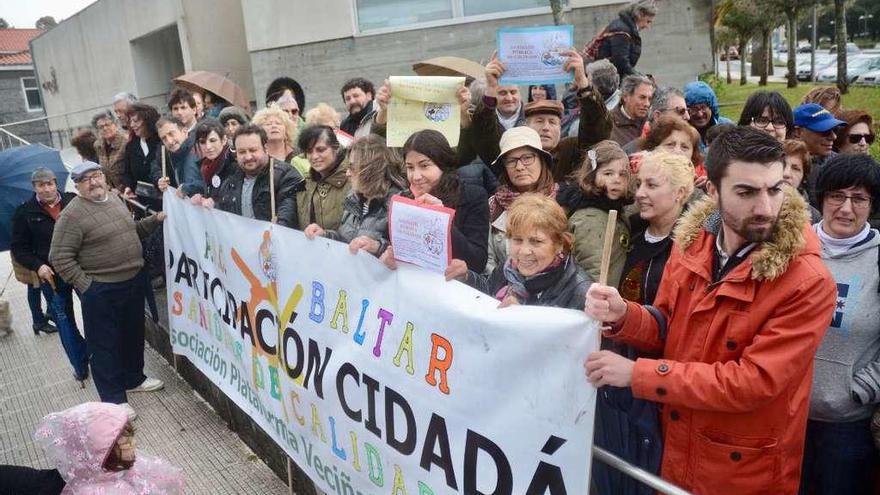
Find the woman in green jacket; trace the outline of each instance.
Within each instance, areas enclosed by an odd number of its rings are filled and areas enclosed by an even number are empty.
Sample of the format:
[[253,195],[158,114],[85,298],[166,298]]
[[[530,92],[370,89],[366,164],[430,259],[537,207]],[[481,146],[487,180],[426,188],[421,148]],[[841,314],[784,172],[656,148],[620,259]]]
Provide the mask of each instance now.
[[350,189],[350,182],[347,174],[348,162],[344,149],[340,145],[333,129],[328,126],[314,126],[303,129],[299,136],[297,145],[308,159],[310,166],[306,177],[304,190],[297,193],[298,214],[300,225],[318,224],[323,230],[335,230],[339,227],[343,211],[343,202]]

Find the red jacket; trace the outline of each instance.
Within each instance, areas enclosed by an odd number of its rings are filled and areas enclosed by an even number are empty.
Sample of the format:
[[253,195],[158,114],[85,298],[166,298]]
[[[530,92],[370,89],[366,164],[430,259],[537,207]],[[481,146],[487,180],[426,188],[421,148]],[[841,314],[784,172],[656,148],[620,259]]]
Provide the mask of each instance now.
[[620,330],[605,335],[647,351],[662,352],[663,359],[637,359],[634,370],[632,388],[636,397],[661,403],[664,446],[661,477],[697,494],[794,494],[798,492],[815,352],[830,322],[836,299],[836,285],[819,257],[819,241],[809,226],[806,205],[799,195],[786,193],[775,233],[721,280],[712,285],[712,266],[720,217],[713,202],[708,198],[697,204],[683,217],[675,233],[676,245],[667,264],[653,311],[630,301]]

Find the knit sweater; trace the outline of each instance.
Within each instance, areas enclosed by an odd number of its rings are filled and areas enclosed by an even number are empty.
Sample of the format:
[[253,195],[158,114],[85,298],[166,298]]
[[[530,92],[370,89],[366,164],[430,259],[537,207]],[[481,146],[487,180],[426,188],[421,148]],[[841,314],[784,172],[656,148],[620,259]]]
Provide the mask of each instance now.
[[160,223],[154,215],[135,222],[122,200],[111,194],[105,202],[96,202],[80,197],[74,198],[63,211],[55,226],[49,256],[50,263],[58,274],[82,294],[87,290],[93,281],[113,283],[129,280],[135,276],[144,265],[140,240],[150,234]]

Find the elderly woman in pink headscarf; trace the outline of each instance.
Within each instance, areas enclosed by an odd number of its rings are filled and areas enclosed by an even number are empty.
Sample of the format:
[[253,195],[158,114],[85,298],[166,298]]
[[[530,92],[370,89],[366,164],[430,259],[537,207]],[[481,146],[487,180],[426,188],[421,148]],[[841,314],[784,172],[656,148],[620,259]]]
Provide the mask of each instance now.
[[66,482],[62,495],[68,494],[83,495],[182,494],[184,485],[182,470],[160,459],[135,451],[134,430],[125,409],[117,404],[89,402],[44,417],[34,435],[35,441],[41,446]]

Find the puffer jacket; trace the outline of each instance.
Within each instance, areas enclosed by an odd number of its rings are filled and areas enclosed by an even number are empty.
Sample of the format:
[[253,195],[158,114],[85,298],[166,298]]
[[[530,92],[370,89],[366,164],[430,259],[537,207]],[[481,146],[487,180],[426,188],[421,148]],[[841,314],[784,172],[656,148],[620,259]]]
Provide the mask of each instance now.
[[[277,223],[283,226],[296,229],[300,228],[297,215],[296,195],[303,187],[303,180],[299,173],[286,162],[274,161],[274,175]],[[241,205],[242,187],[245,175],[239,166],[221,185],[215,200],[217,208],[241,216]],[[269,169],[267,165],[257,177],[252,196],[252,205],[255,217],[259,220],[270,221],[272,217],[269,187]]]
[[[521,304],[583,310],[586,292],[593,280],[579,268],[571,255],[568,255],[563,264],[549,271],[532,277],[525,282],[525,286],[529,293],[529,299]],[[501,289],[508,285],[504,272],[504,263],[495,268],[490,276],[485,276],[473,271],[468,272],[466,283],[486,294],[495,297]]]
[[637,73],[635,67],[641,56],[642,42],[635,18],[630,13],[620,13],[618,18],[613,21],[606,27],[605,32],[621,33],[620,35],[610,36],[603,41],[598,52],[598,59],[609,58],[612,64],[616,67],[621,80],[625,77]]
[[344,153],[340,151],[337,157],[337,163],[332,173],[326,177],[322,177],[315,169],[309,169],[309,174],[306,178],[303,190],[297,193],[297,203],[299,223],[303,228],[310,224],[314,223],[326,230],[337,230],[340,225],[343,213],[343,204],[350,190],[350,182],[347,175],[348,163]]
[[696,204],[682,217],[674,234],[675,242],[653,307],[627,301],[627,311],[620,325],[603,335],[646,352],[660,353],[660,359],[637,358],[632,375],[633,396],[662,404],[664,444],[661,477],[695,494],[794,494],[798,492],[815,352],[832,318],[836,291],[835,282],[819,256],[819,241],[808,222],[806,204],[797,192],[787,190],[772,238],[756,247],[743,261],[714,283],[716,240],[721,227],[720,212],[709,197]]
[[[628,219],[625,213],[625,206],[622,202],[613,202],[603,198],[593,198],[584,195],[569,218],[569,230],[574,236],[575,243],[573,253],[580,267],[592,277],[598,281],[605,235],[610,209],[618,209],[618,214],[613,243],[608,274],[608,284],[615,287],[619,284],[623,271],[630,242],[630,232]],[[561,204],[566,201],[561,192],[559,200]]]
[[375,255],[380,256],[389,245],[388,222],[388,216],[389,204],[392,196],[400,193],[404,190],[400,185],[392,184],[384,198],[376,198],[366,202],[355,191],[349,191],[343,203],[343,211],[339,228],[335,230],[326,230],[324,236],[341,242],[350,243],[355,237],[365,236],[379,242],[380,247]]

